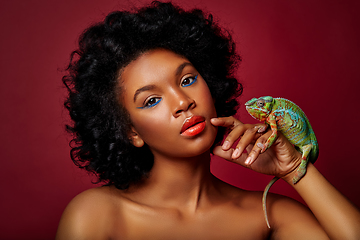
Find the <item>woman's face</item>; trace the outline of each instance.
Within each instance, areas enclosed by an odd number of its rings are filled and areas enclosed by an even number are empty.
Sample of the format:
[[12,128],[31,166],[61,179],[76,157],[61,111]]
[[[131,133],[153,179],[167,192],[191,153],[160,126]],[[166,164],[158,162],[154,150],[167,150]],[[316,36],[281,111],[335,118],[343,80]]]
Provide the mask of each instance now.
[[207,85],[204,80],[194,67],[187,59],[167,50],[157,49],[145,53],[125,67],[121,74],[120,82],[122,89],[122,99],[120,100],[130,114],[130,118],[132,122],[134,134],[132,134],[133,144],[138,147],[142,146],[143,141],[147,144],[155,157],[159,156],[170,157],[192,157],[203,153],[210,149],[215,139],[217,131],[216,127],[210,124],[210,119],[217,116],[213,100]]

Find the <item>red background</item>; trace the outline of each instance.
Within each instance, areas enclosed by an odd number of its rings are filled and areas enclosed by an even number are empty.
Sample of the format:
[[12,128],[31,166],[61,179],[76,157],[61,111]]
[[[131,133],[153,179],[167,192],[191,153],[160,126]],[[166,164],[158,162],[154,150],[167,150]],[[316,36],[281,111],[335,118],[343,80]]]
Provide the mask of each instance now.
[[[91,23],[100,20],[110,11],[138,6],[147,1],[112,1],[68,0],[56,1],[42,0],[32,1],[2,1],[0,5],[0,69],[1,77],[0,98],[0,134],[1,187],[0,206],[0,239],[53,239],[60,216],[66,205],[76,194],[92,186],[90,177],[76,168],[70,160],[68,142],[70,138],[63,129],[68,117],[62,105],[65,93],[61,83],[61,77],[80,32]],[[233,32],[243,61],[238,72],[239,79],[244,83],[245,91],[240,100],[241,104],[253,97],[267,95],[291,99],[299,105],[307,114],[317,135],[320,146],[320,157],[315,165],[330,181],[356,205],[360,207],[359,176],[360,163],[357,151],[359,147],[358,133],[360,73],[358,69],[360,64],[359,1],[309,0],[298,1],[278,0],[238,0],[226,1],[204,0],[174,1],[185,8],[200,7],[214,14],[221,24]],[[212,171],[220,178],[242,188],[262,191],[271,177],[261,175],[220,159],[213,159]],[[292,189],[280,180],[271,190],[300,199]],[[241,106],[238,117],[245,122],[254,122]]]

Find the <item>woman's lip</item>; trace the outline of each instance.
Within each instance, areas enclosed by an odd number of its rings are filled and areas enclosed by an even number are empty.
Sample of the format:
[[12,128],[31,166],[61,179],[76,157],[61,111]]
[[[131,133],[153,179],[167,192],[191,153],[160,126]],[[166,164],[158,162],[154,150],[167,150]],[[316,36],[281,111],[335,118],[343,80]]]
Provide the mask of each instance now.
[[205,122],[205,118],[201,116],[193,116],[191,117],[186,119],[181,129],[181,134],[187,136],[193,136],[198,134],[204,130],[206,124]]

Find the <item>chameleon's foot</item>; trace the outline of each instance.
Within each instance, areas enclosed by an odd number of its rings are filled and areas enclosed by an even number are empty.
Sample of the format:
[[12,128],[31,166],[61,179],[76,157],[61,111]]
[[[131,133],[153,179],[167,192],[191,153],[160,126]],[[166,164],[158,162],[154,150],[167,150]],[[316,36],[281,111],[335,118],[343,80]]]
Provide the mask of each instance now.
[[302,160],[297,170],[296,171],[295,176],[293,178],[293,184],[296,184],[306,173],[307,163],[308,161],[303,159]]

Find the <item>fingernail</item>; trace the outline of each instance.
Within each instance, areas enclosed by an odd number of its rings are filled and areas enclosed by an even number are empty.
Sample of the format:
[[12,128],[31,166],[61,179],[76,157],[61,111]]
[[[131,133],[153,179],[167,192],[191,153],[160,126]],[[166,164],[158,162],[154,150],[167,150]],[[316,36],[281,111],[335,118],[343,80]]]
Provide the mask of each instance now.
[[264,148],[264,145],[261,143],[257,143],[256,146],[262,149]]
[[248,165],[249,165],[252,160],[252,157],[251,156],[247,156],[249,157],[245,160],[245,164]]
[[230,142],[229,141],[225,141],[222,146],[223,149],[228,149],[230,146]]
[[216,117],[214,117],[209,120],[213,121],[217,121],[219,119]]
[[260,143],[258,143],[255,145],[261,149],[261,152],[259,153],[263,153],[265,151],[265,147],[264,144]]
[[240,153],[239,149],[236,148],[232,155],[233,160],[234,159],[239,157]]

